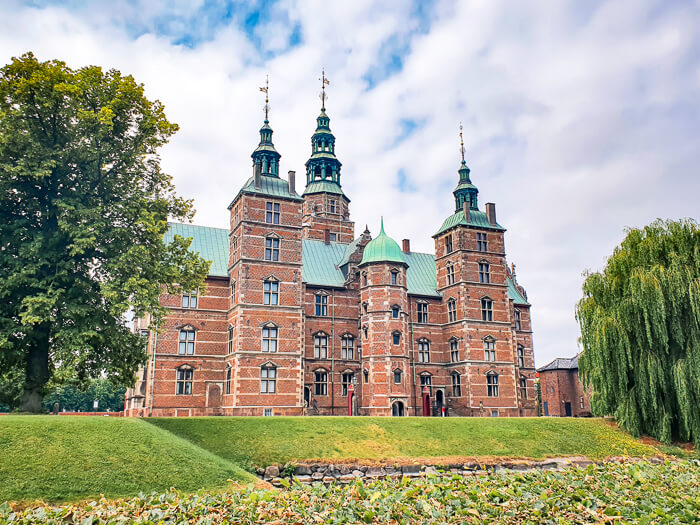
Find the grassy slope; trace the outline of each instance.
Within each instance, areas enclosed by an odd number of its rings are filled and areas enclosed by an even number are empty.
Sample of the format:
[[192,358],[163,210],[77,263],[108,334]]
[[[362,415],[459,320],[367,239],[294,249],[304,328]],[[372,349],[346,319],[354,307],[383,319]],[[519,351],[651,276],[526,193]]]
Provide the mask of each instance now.
[[653,448],[643,444],[599,419],[529,418],[349,418],[339,417],[287,418],[283,417],[253,418],[227,418],[166,418],[147,420],[153,424],[184,438],[221,457],[247,468],[310,458],[350,458],[375,459],[450,456],[500,456],[538,458],[571,455],[583,455],[595,459],[618,455],[645,456],[659,453]]
[[31,500],[62,501],[96,497],[101,493],[109,497],[134,495],[140,492],[161,491],[173,486],[186,491],[218,488],[226,485],[227,478],[247,482],[255,479],[235,465],[157,427],[140,420],[107,417],[33,416],[0,416],[0,502],[7,500]]

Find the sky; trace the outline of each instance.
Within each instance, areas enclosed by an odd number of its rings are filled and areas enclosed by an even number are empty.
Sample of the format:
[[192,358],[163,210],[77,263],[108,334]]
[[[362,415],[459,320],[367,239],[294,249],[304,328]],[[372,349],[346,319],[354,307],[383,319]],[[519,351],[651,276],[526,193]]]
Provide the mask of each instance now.
[[31,50],[40,60],[61,59],[76,68],[93,64],[130,74],[145,85],[147,97],[163,101],[168,118],[180,125],[180,131],[162,151],[162,162],[181,195],[194,199],[197,224],[228,228],[227,206],[251,173],[250,155],[258,142],[265,96],[258,90],[269,74],[272,138],[281,156],[281,173],[297,171],[297,191],[302,192],[304,167],[319,110],[320,74],[323,67],[329,80],[327,108],[342,170],[342,181],[359,234],[367,223],[375,236],[383,215],[387,233],[397,240],[410,238],[413,251],[435,252],[432,235],[454,210],[453,192],[460,161],[458,127],[463,124],[467,161],[482,204],[494,201],[499,223],[506,227],[506,253],[531,301],[536,366],[579,352],[575,315],[585,271],[600,270],[629,227],[641,227],[657,218],[699,217],[700,212],[700,1],[647,0],[435,1],[368,0],[334,1],[114,0],[106,1],[0,0],[0,64]]

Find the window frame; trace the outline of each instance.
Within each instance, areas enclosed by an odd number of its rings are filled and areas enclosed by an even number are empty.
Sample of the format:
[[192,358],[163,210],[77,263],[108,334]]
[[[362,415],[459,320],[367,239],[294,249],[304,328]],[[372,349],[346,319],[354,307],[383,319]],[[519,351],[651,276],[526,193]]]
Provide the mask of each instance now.
[[527,394],[527,378],[524,376],[520,376],[519,379],[519,386],[521,398],[525,400],[528,399]]
[[486,321],[489,322],[493,321],[493,300],[489,297],[483,297],[480,299],[481,309],[481,313],[482,321]]
[[232,354],[233,352],[234,327],[230,324],[227,330],[228,341],[227,339],[228,347],[228,354]]
[[328,396],[328,372],[324,369],[315,369],[314,372],[314,396]]
[[184,364],[176,369],[176,395],[193,395],[193,368]]
[[[393,372],[393,384],[402,384],[403,378],[403,372],[402,370],[397,368]],[[397,378],[398,376],[398,380],[397,382]]]
[[328,315],[328,295],[321,293],[316,293],[314,301],[314,316],[327,317]]
[[232,369],[232,368],[229,363],[228,365],[227,363],[225,378],[225,390],[224,390],[226,395],[230,395],[231,391]]
[[455,250],[453,250],[453,245],[452,234],[449,234],[445,236],[445,249],[447,254],[451,253]]
[[314,335],[314,359],[328,359],[328,335],[324,332],[319,332]]
[[424,386],[428,386],[431,397],[432,395],[432,374],[428,373],[429,372],[425,372],[420,374],[419,375],[419,384],[421,392]]
[[272,262],[279,262],[280,243],[280,239],[275,236],[266,236],[265,239],[265,245],[264,260]]
[[400,331],[393,331],[392,334],[392,341],[393,345],[400,345],[401,343],[401,337],[402,335]]
[[278,349],[279,333],[279,329],[277,325],[273,323],[268,323],[262,326],[261,335],[261,351],[267,353],[277,353]]
[[524,346],[518,343],[517,348],[517,353],[518,365],[520,368],[524,368]]
[[490,284],[490,263],[487,261],[479,261],[478,264],[479,282],[482,284]]
[[398,305],[394,305],[393,307],[392,305],[392,318],[394,319],[398,319],[400,314],[401,309],[400,308]]
[[496,362],[496,339],[490,336],[483,337],[484,360],[488,362]]
[[341,336],[341,359],[350,360],[354,360],[355,350],[354,341],[355,339],[353,335],[349,334],[344,334],[346,335]]
[[430,340],[423,338],[418,340],[418,363],[430,363]]
[[277,279],[273,278],[268,278],[263,281],[263,293],[264,291],[263,304],[266,306],[279,306],[279,295],[280,283]]
[[455,282],[455,270],[454,265],[451,261],[446,264],[447,278],[447,285],[453,285]]
[[499,397],[499,375],[494,372],[489,372],[486,374],[487,380],[487,397]]
[[428,324],[428,310],[429,310],[427,302],[417,302],[417,322],[423,324]]
[[277,367],[273,365],[262,365],[260,368],[260,394],[276,394]]
[[453,337],[449,340],[450,354],[450,362],[454,363],[459,362],[459,339]]
[[399,272],[396,270],[391,270],[390,273],[390,284],[393,285],[398,285],[398,278]]
[[341,396],[346,397],[348,396],[349,384],[353,384],[354,376],[354,372],[343,372],[341,375]]
[[515,323],[515,327],[516,331],[521,331],[522,329],[522,324],[521,313],[520,309],[516,308],[514,309]]
[[449,298],[447,302],[448,316],[448,322],[452,323],[457,321],[456,301],[453,297]]
[[267,201],[266,204],[265,222],[268,224],[280,224],[280,204],[271,201]]
[[[194,355],[196,348],[196,330],[190,326],[185,327],[181,327],[178,332],[178,355]],[[183,338],[183,333],[187,335]],[[184,351],[182,350],[184,347]]]
[[181,308],[192,309],[198,309],[198,297],[199,299],[198,288],[193,291],[187,292],[183,291],[181,298]]
[[482,252],[488,252],[488,242],[487,233],[477,232],[477,251]]
[[461,386],[461,375],[456,371],[451,372],[452,386],[452,397],[462,397]]

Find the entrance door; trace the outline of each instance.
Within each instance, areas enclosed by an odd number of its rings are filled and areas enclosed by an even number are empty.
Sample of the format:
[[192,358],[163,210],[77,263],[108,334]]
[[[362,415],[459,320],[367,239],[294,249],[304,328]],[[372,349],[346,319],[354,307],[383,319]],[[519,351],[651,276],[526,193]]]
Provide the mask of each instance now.
[[565,416],[567,417],[571,417],[572,415],[572,411],[571,404],[570,402],[566,402],[565,405]]
[[311,394],[310,393],[310,388],[308,387],[304,387],[304,401],[305,407],[308,407],[309,406]]
[[545,401],[543,404],[544,416],[549,416],[548,402]]
[[404,406],[402,402],[401,401],[397,401],[392,404],[392,416],[394,416],[399,417],[404,415]]
[[444,395],[442,390],[437,390],[436,393],[436,409],[437,413],[435,415],[438,417],[442,417],[442,411],[444,403],[443,397]]
[[212,408],[220,408],[221,404],[221,389],[216,385],[211,385],[209,389],[208,406]]

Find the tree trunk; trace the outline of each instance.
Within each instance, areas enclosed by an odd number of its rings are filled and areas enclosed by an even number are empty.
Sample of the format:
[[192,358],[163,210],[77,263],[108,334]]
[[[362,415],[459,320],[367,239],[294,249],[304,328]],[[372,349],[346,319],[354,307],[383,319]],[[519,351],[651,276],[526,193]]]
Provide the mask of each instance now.
[[20,411],[37,413],[41,411],[41,407],[44,393],[44,387],[50,378],[49,363],[49,324],[45,324],[37,325],[34,335],[27,357],[26,366],[26,375],[23,395],[20,404]]

